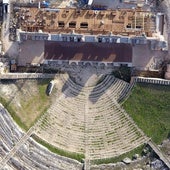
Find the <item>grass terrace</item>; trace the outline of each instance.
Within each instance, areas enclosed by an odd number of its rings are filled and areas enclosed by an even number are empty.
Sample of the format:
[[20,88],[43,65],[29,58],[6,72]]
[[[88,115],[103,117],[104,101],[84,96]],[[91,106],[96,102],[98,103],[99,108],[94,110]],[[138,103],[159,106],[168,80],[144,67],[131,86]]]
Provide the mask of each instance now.
[[151,84],[150,84],[141,83],[136,85],[132,91],[132,93],[125,103],[123,105],[124,109],[127,111],[137,124],[144,132],[147,136],[152,138],[152,139],[155,143],[159,144],[165,139],[169,136],[170,132],[170,86],[155,85]]
[[35,135],[32,135],[33,139],[35,140],[40,144],[44,146],[50,150],[52,152],[57,154],[61,156],[64,156],[69,158],[74,159],[80,162],[83,162],[83,159],[86,157],[82,154],[81,154],[70,152],[65,151],[61,149],[55,147],[51,145],[45,141],[41,139]]

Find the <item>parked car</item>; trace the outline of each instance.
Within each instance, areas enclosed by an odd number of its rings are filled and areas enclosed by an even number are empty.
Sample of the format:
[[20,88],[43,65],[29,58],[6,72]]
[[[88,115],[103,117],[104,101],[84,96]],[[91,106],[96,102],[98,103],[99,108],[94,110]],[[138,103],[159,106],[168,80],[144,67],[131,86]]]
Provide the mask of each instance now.
[[47,86],[46,90],[46,94],[49,96],[52,92],[54,85],[54,81],[50,81],[48,85]]

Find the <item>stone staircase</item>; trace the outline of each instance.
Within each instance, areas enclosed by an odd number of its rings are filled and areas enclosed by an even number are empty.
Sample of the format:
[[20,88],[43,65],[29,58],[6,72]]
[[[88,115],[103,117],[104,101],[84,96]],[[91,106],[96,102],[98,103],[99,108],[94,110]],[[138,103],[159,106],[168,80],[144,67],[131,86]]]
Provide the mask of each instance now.
[[60,170],[70,169],[77,170],[82,169],[83,165],[77,161],[53,154],[45,148],[35,142],[30,136],[33,132],[40,138],[52,145],[66,151],[78,153],[85,155],[85,169],[89,170],[91,165],[90,166],[91,160],[114,157],[132,150],[142,144],[148,141],[148,139],[136,125],[126,112],[121,107],[119,103],[129,92],[131,88],[131,85],[110,75],[103,76],[95,85],[83,86],[76,83],[68,75],[64,74],[59,76],[62,85],[60,91],[58,88],[58,92],[53,103],[46,113],[41,117],[32,129],[28,131],[28,135],[19,130],[2,106],[0,113],[1,118],[0,133],[1,140],[0,141],[0,161],[9,169],[23,169],[21,168],[30,169],[62,169]]
[[87,163],[90,160],[114,157],[124,153],[132,150],[142,144],[148,140],[143,133],[139,130],[135,124],[124,110],[120,107],[119,102],[128,93],[131,88],[130,84],[114,77],[110,75],[105,76],[102,81],[94,86],[86,86],[84,87],[75,83],[68,75],[60,75],[61,79],[64,83],[65,87],[63,91],[63,95],[60,100],[56,99],[56,100],[47,112],[46,117],[42,124],[38,130],[37,135],[47,141],[50,141],[51,144],[59,148],[72,152],[80,153],[85,155]]
[[3,106],[0,106],[0,160],[0,169],[3,170],[3,169],[14,170],[22,169],[29,170],[50,170],[57,169],[64,170],[68,169],[77,170],[82,170],[83,165],[79,162],[75,160],[60,156],[53,153],[33,140],[29,135],[28,135],[30,131],[32,133],[31,129],[26,133],[22,132],[19,127],[15,124],[9,114],[4,108]]

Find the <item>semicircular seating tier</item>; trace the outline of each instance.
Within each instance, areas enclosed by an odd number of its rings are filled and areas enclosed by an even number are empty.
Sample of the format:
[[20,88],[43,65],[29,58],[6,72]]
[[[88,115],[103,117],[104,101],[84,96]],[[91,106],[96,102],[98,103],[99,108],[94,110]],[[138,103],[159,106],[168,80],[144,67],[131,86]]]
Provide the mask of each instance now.
[[47,112],[37,130],[36,135],[54,146],[58,148],[63,149],[70,152],[74,152],[84,154],[87,159],[98,159],[114,157],[132,150],[142,144],[146,142],[147,138],[125,111],[121,107],[118,102],[121,99],[129,92],[130,88],[130,84],[126,82],[109,75],[106,76],[101,80],[94,86],[82,86],[75,83],[71,78],[61,74],[61,78],[64,83],[62,95],[58,96]]
[[[55,170],[53,169],[62,170],[71,169],[82,170],[83,165],[79,162],[75,160],[71,159],[61,156],[55,154],[51,152],[47,149],[36,142],[30,137],[29,139],[25,141],[25,142],[9,160],[3,169],[14,170],[22,169],[27,170]],[[2,105],[0,105],[0,164],[1,166],[1,162],[6,155],[10,154],[10,152],[15,145],[19,142],[24,135],[25,133],[21,131],[19,127],[14,123],[11,117],[7,111],[6,111]]]

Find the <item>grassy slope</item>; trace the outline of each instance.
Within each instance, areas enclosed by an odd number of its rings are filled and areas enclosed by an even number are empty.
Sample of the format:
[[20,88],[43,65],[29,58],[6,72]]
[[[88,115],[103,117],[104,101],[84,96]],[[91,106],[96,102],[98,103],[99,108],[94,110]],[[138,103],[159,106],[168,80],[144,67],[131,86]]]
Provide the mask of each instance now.
[[0,102],[6,109],[10,114],[12,117],[21,128],[27,130],[27,126],[21,121],[20,117],[17,116],[15,111],[13,109],[8,103],[7,105],[7,102],[4,98],[0,96]]
[[147,84],[137,84],[133,90],[133,91],[131,95],[128,99],[123,105],[125,109],[131,116],[137,124],[146,134],[147,135],[152,138],[153,141],[158,144],[162,142],[163,139],[167,138],[169,133],[170,133],[170,87],[166,86],[155,85]]
[[[34,123],[42,114],[46,112],[50,105],[50,100],[49,96],[47,96],[45,91],[46,91],[47,84],[49,83],[50,79],[45,79],[43,80],[39,80],[37,84],[38,88],[38,94],[32,96],[32,98],[26,103],[22,103],[22,110],[19,111],[23,113],[24,111],[26,115],[27,115],[25,124],[29,129]],[[36,116],[33,116],[34,115]]]
[[47,85],[50,80],[48,79],[44,79],[46,80],[38,80],[37,83],[38,92],[39,93],[35,94],[30,91],[32,94],[31,98],[30,95],[26,101],[22,101],[22,95],[21,98],[21,106],[20,108],[16,108],[16,107],[13,103],[8,101],[4,96],[0,96],[0,101],[9,112],[13,118],[20,127],[25,130],[28,130],[34,123],[47,109],[50,105],[50,99],[45,93]]

